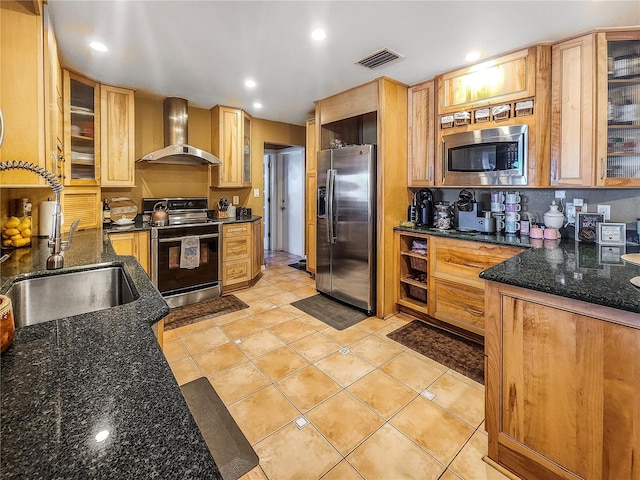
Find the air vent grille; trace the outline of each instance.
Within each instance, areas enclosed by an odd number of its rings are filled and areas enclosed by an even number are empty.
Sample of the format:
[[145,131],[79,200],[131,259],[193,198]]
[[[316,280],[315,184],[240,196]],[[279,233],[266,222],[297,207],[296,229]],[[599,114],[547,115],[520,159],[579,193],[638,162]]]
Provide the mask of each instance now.
[[403,56],[386,48],[385,48],[368,55],[362,59],[355,62],[357,64],[359,64],[368,68],[373,69],[390,62],[399,59]]

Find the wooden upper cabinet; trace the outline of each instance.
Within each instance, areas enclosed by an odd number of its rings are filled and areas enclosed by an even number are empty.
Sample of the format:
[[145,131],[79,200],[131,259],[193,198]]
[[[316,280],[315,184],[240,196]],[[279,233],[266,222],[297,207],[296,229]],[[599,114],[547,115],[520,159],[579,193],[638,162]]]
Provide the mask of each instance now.
[[251,117],[241,110],[222,106],[216,106],[211,109],[212,115],[212,153],[222,161],[222,165],[209,167],[209,183],[211,187],[226,188],[251,187],[250,173],[251,123]]
[[595,93],[594,36],[590,34],[554,45],[552,49],[552,94],[551,145],[551,184],[555,186],[570,186],[574,187],[591,186],[594,180],[594,121]]
[[101,92],[101,157],[101,170],[100,183],[104,187],[135,186],[135,110],[134,91],[105,85],[101,85]]
[[535,95],[535,80],[536,72],[535,57],[531,55],[532,49],[524,49],[468,67],[438,76],[439,104],[439,113],[452,113],[477,106],[501,103]]
[[[48,169],[45,136],[44,61],[43,16],[28,10],[25,2],[1,1],[0,6],[0,56],[1,60],[0,77],[0,104],[4,120],[4,142],[0,151],[0,161],[19,160],[30,162]],[[47,184],[39,175],[23,170],[10,170],[0,174],[0,185],[5,186],[42,186]]]
[[412,187],[422,187],[434,185],[435,141],[434,123],[435,119],[435,104],[434,81],[428,81],[409,88],[408,95],[408,143],[407,186]]
[[46,168],[61,179],[64,171],[64,140],[63,117],[63,89],[62,70],[59,60],[57,42],[49,14],[48,5],[44,5],[43,11],[44,19],[44,49],[45,115],[45,144]]
[[70,71],[64,70],[63,74],[64,92],[64,137],[65,154],[64,185],[99,186],[100,182],[100,87],[99,83]]
[[316,199],[317,194],[316,190],[317,166],[317,142],[316,123],[314,118],[306,122],[306,148],[305,152],[306,160],[306,197],[305,222],[306,226],[305,233],[305,249],[307,260],[306,269],[311,273],[315,274],[316,268]]

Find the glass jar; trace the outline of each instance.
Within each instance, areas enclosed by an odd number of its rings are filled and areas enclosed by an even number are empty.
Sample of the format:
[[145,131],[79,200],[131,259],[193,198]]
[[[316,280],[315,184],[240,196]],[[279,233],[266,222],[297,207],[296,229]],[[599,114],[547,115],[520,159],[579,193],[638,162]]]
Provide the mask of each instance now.
[[442,230],[447,230],[451,228],[452,224],[452,209],[448,202],[443,201],[439,202],[436,202],[435,209],[435,226]]

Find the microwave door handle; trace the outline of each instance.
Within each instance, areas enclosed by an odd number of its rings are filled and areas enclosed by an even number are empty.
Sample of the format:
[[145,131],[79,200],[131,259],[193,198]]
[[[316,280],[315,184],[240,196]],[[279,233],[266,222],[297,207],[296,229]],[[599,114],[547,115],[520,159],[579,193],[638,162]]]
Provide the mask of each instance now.
[[328,243],[335,243],[334,220],[334,190],[336,169],[328,169],[327,172],[327,213],[326,217],[327,225],[327,233],[328,237],[327,239]]

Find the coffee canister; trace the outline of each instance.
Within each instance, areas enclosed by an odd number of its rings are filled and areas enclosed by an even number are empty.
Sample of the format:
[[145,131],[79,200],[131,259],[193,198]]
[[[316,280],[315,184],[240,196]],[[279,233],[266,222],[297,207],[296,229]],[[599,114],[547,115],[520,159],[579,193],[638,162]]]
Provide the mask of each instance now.
[[11,299],[8,296],[0,295],[0,353],[4,352],[9,347],[13,340],[15,331],[15,326],[12,305]]

